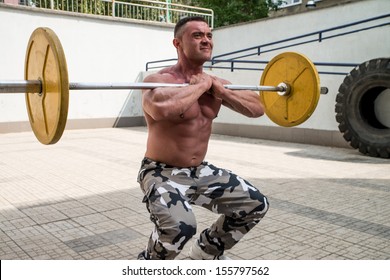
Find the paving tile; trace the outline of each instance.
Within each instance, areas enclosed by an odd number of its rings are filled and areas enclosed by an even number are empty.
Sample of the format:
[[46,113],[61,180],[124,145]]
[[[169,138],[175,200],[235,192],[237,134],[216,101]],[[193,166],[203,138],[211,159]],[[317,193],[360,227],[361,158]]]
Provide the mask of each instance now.
[[[136,181],[147,135],[144,127],[121,129],[98,129],[66,131],[60,142],[50,147],[44,147],[35,140],[31,132],[22,133],[0,134],[0,239],[0,259],[136,259],[138,254],[145,247],[153,227],[142,199],[143,195]],[[270,209],[265,218],[232,249],[225,253],[234,259],[307,260],[373,260],[390,259],[390,176],[388,160],[363,156],[354,150],[216,135],[212,135],[207,160],[215,164],[232,170],[260,188],[270,201]],[[193,209],[198,223],[198,233],[212,224],[219,216],[195,205]],[[195,241],[196,235],[185,247],[177,259],[186,261],[190,246]]]

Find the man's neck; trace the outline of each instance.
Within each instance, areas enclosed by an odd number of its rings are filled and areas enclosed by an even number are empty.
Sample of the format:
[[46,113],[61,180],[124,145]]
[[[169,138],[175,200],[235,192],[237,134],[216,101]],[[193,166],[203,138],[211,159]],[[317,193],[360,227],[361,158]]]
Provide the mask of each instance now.
[[176,73],[182,75],[183,79],[187,82],[189,81],[192,76],[203,72],[203,63],[201,64],[196,64],[192,62],[186,62],[182,60],[182,61],[179,60],[177,64],[174,67]]

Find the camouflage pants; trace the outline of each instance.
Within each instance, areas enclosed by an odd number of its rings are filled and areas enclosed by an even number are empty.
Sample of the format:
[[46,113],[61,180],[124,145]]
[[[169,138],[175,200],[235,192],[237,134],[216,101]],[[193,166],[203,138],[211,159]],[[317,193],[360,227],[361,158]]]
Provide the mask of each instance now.
[[193,236],[196,232],[196,220],[191,205],[199,205],[221,215],[213,225],[200,234],[199,242],[202,249],[207,253],[214,255],[220,255],[227,249],[231,248],[264,217],[268,209],[268,200],[257,189],[245,180],[225,169],[221,169],[206,162],[196,167],[186,168],[179,168],[156,162],[145,157],[142,163],[138,178],[141,188],[145,195],[144,200],[150,213],[150,217],[155,226],[150,238],[144,256],[149,259],[173,259],[180,253],[184,246]]

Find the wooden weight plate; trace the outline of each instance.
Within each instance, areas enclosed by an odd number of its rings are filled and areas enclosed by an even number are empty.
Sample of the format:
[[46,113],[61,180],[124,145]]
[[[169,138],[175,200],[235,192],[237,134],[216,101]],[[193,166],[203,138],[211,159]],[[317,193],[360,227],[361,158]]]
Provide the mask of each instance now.
[[61,137],[65,128],[67,118],[69,98],[69,84],[66,60],[62,46],[56,34],[50,29],[41,27],[36,29],[31,36],[28,45],[25,60],[25,80],[40,80],[42,83],[42,93],[32,93],[26,92],[26,104],[30,122],[33,131],[38,140],[44,144],[55,144]]
[[275,92],[269,92],[265,91],[260,93],[260,101],[264,104],[266,113],[269,118],[278,125],[288,127],[299,125],[308,119],[312,114],[317,106],[320,95],[320,82],[318,73],[313,63],[305,56],[301,54],[293,52],[286,52],[275,56],[267,65],[261,77],[260,84],[276,86],[283,82],[290,86],[290,93],[286,95],[282,96]]

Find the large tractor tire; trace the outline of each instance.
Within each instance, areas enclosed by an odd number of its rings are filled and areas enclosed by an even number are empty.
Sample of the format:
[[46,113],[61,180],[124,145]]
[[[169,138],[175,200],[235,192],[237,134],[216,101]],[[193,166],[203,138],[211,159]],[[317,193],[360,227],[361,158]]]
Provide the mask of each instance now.
[[336,114],[336,120],[339,124],[339,129],[345,139],[353,148],[358,149],[362,153],[373,157],[390,158],[390,58],[378,58],[364,62],[351,71],[345,78],[339,89],[339,93],[337,94],[335,110]]

